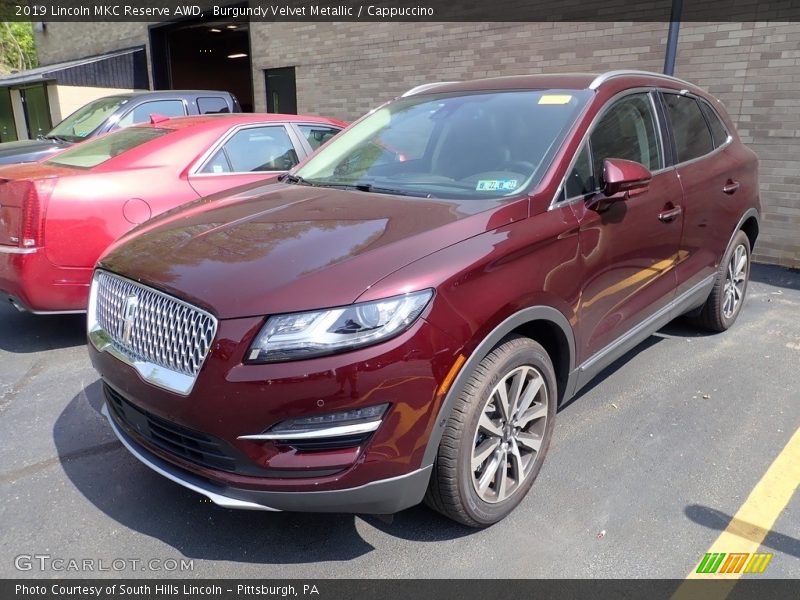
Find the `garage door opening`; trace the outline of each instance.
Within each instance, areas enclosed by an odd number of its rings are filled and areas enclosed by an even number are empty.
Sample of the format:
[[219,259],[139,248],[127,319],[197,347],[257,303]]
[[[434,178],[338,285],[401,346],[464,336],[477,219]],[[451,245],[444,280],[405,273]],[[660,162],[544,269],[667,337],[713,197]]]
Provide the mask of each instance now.
[[253,112],[253,96],[250,49],[249,23],[238,21],[212,20],[207,18],[188,21],[152,28],[150,34],[154,89],[205,89],[229,91],[236,96],[244,112]]

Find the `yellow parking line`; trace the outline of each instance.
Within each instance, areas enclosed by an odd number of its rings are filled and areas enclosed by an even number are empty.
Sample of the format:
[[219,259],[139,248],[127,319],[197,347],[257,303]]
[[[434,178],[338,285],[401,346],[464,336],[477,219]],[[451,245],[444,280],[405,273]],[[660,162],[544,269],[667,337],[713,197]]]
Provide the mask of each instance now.
[[[800,484],[800,429],[798,429],[772,463],[725,529],[707,551],[707,553],[728,553],[756,553],[778,517],[788,504]],[[686,579],[739,579],[746,569],[730,573],[702,574],[695,572],[699,563]],[[729,593],[735,582],[731,581],[729,586],[722,586],[716,590],[714,597],[723,598]],[[689,589],[685,584],[674,594],[673,599],[683,597]]]

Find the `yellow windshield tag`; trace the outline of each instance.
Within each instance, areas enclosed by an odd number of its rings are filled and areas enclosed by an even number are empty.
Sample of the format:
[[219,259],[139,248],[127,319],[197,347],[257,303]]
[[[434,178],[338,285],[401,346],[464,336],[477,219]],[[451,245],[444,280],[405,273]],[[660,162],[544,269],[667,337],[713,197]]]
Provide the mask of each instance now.
[[558,95],[550,94],[548,95],[544,95],[539,98],[538,104],[543,105],[559,105],[568,104],[571,100],[573,96],[564,94]]

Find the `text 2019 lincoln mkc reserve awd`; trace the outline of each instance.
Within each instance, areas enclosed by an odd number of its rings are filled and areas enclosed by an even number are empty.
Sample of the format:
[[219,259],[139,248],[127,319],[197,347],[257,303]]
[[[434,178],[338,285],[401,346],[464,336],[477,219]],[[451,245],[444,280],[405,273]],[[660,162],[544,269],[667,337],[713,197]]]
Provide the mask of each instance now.
[[557,407],[605,367],[670,320],[685,314],[705,328],[721,332],[731,326],[742,309],[759,222],[757,156],[742,144],[720,102],[692,84],[659,74],[617,71],[598,75],[538,75],[423,85],[368,113],[276,183],[252,185],[190,203],[137,228],[101,257],[94,274],[88,316],[91,357],[102,377],[109,423],[127,448],[152,469],[224,506],[250,509],[392,513],[423,501],[461,523],[481,528],[501,520],[524,498],[539,472],[553,431]]

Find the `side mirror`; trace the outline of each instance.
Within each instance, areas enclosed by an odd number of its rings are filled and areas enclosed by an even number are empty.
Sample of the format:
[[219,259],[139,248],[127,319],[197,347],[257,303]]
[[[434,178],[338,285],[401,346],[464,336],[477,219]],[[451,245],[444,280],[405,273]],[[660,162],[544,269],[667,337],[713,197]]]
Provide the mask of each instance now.
[[624,194],[621,199],[643,192],[647,189],[652,178],[651,172],[643,165],[638,162],[614,158],[604,159],[603,169],[604,195],[609,198]]

